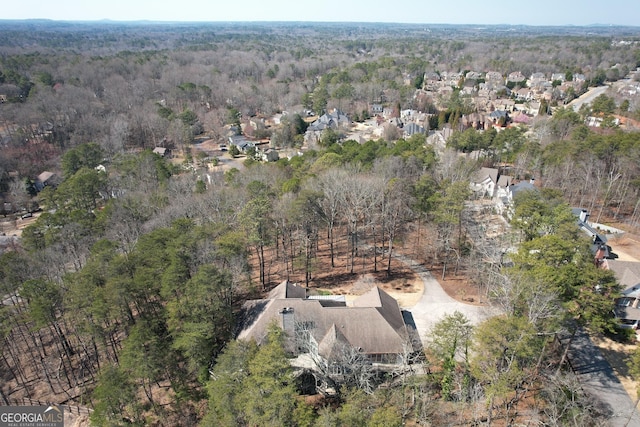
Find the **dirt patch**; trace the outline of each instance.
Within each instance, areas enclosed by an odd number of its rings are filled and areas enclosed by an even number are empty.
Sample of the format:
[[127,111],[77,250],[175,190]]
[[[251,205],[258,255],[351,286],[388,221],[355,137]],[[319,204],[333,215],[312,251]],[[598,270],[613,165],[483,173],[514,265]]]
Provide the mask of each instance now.
[[473,284],[469,275],[467,274],[456,274],[448,273],[443,280],[442,275],[442,267],[438,266],[433,268],[431,272],[448,295],[460,302],[473,305],[486,305],[487,303],[485,294],[477,286]]
[[626,233],[619,237],[609,240],[608,243],[611,247],[614,253],[619,256],[618,260],[625,261],[640,261],[640,236],[630,233]]
[[[324,294],[345,295],[348,302],[365,293],[374,286],[378,286],[397,300],[401,307],[411,307],[418,303],[424,292],[424,286],[420,276],[413,271],[411,267],[393,256],[391,260],[391,275],[387,274],[388,260],[388,252],[378,249],[379,253],[374,254],[373,248],[360,249],[354,260],[352,273],[348,239],[341,237],[334,242],[334,259],[332,264],[329,244],[326,238],[320,238],[315,256],[312,262],[311,278],[308,284],[310,291]],[[300,260],[285,261],[281,247],[278,252],[272,248],[265,252],[265,273],[269,290],[286,279],[306,286],[305,277]],[[432,274],[442,285],[444,289],[452,298],[467,304],[484,305],[485,297],[465,274],[448,273],[443,281],[440,267],[434,266],[431,270]],[[414,236],[409,236],[406,247],[400,246],[394,249],[394,253],[404,255],[419,262],[427,267],[431,267],[430,263],[418,254],[411,252],[405,248],[420,247],[412,242]],[[257,258],[254,254],[250,260],[252,274],[251,281],[255,284],[259,283]],[[340,230],[336,230],[336,236],[341,236]]]

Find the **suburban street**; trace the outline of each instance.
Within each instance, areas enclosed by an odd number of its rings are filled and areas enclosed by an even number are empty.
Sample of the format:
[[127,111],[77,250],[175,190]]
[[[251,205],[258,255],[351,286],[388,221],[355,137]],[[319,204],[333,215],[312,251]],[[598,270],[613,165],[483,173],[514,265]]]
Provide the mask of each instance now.
[[596,87],[589,89],[586,93],[570,102],[566,107],[572,107],[576,112],[580,109],[583,104],[587,104],[592,102],[596,97],[605,93],[611,86],[599,86],[601,87]]

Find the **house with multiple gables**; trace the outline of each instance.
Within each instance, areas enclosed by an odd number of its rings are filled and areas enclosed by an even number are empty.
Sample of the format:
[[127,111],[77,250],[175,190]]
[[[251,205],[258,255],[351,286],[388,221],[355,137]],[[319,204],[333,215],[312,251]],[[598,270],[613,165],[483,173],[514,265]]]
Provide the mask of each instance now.
[[514,199],[519,192],[533,190],[537,190],[534,184],[534,180],[516,182],[515,178],[508,175],[500,174],[499,169],[484,167],[475,172],[471,178],[470,187],[472,191],[477,197],[491,199],[495,202],[495,206],[499,213],[506,213],[509,217],[512,212],[513,203]]
[[621,297],[616,299],[615,315],[619,320],[621,327],[625,328],[636,329],[640,328],[640,262],[632,261],[622,261],[615,259],[603,259],[601,267],[612,271],[622,288]]
[[369,363],[380,365],[394,365],[401,362],[406,352],[409,340],[409,330],[396,300],[380,288],[374,287],[348,305],[343,296],[313,296],[308,293],[306,288],[284,281],[270,292],[265,299],[248,301],[243,305],[237,338],[243,340],[253,339],[259,344],[265,340],[270,325],[274,324],[283,329],[288,337],[286,348],[291,357],[307,354],[314,360],[322,360],[325,365],[340,364],[340,354],[347,349],[354,350],[365,357]]

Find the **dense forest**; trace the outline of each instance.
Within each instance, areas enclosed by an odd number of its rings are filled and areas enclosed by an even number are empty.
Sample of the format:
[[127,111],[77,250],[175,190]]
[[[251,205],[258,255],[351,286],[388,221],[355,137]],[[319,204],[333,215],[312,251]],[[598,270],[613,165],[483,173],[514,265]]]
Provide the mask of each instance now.
[[[529,125],[503,124],[484,131],[460,125],[461,116],[478,110],[459,89],[447,97],[421,95],[427,73],[462,72],[585,75],[585,88],[637,80],[634,74],[640,64],[640,32],[635,28],[570,28],[414,26],[371,24],[139,24],[0,21],[0,189],[5,217],[0,262],[0,400],[5,405],[25,398],[89,408],[94,425],[398,426],[403,425],[602,425],[613,413],[583,391],[564,360],[578,327],[624,339],[611,313],[619,287],[611,272],[595,267],[589,241],[579,230],[570,206],[585,207],[597,222],[610,222],[633,233],[640,224],[640,133],[612,119],[640,120],[640,97],[610,90],[576,112],[555,98]],[[313,288],[370,274],[391,279],[402,268],[396,255],[408,256],[443,275],[458,274],[500,314],[475,326],[460,313],[450,313],[434,327],[420,354],[413,354],[384,376],[344,382],[332,396],[308,396],[288,360],[283,331],[274,327],[263,345],[234,340],[241,303],[260,296],[285,279]],[[305,143],[304,132],[315,117],[336,107],[360,124],[370,118],[370,105],[427,113],[430,130],[452,130],[445,147],[430,144],[428,133],[405,137],[399,130],[368,141],[349,140],[342,130],[327,130],[313,147]],[[524,182],[534,178],[538,189],[517,196],[506,231],[491,237],[473,212],[484,199],[469,189],[473,174],[482,167],[494,167]],[[265,163],[255,154],[221,150],[238,133],[296,154]],[[251,119],[283,115],[280,123],[252,130]],[[596,128],[585,125],[588,116],[602,117],[604,125]],[[58,177],[47,184],[38,180],[45,170]],[[171,150],[167,157],[152,151],[159,147]],[[640,356],[633,371],[640,374]]]

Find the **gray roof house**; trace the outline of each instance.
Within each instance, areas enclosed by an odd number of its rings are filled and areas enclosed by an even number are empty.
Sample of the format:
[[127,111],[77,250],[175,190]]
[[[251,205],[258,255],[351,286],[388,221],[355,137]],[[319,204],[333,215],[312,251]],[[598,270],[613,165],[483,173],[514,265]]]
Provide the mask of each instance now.
[[425,134],[426,132],[425,128],[413,122],[412,122],[403,127],[403,129],[405,137],[409,137],[415,134]]
[[610,259],[605,259],[602,265],[603,267],[612,271],[623,289],[622,293],[622,297],[616,299],[616,305],[614,310],[616,318],[618,318],[621,327],[625,328],[636,329],[640,326],[640,262],[630,261],[621,261]]
[[321,131],[329,127],[334,129],[343,126],[348,126],[351,122],[349,118],[343,112],[336,108],[330,113],[326,113],[321,116],[308,127],[307,131]]
[[270,325],[274,322],[288,334],[287,350],[292,354],[313,353],[312,357],[330,360],[346,347],[354,349],[365,356],[372,363],[397,363],[405,352],[409,339],[408,330],[401,311],[396,300],[376,286],[355,300],[349,305],[341,297],[318,297],[308,296],[305,288],[289,282],[284,281],[270,292],[265,299],[248,301],[243,306],[237,338],[245,340],[253,339],[259,344],[265,339]]
[[229,137],[229,144],[231,145],[235,145],[242,153],[246,152],[249,148],[254,147],[256,147],[254,143],[248,140],[242,135],[232,135],[230,136]]

